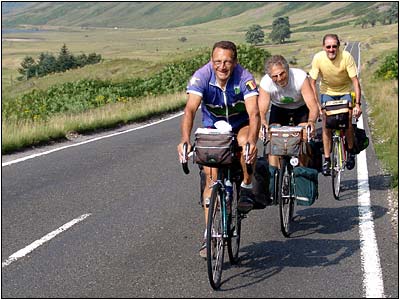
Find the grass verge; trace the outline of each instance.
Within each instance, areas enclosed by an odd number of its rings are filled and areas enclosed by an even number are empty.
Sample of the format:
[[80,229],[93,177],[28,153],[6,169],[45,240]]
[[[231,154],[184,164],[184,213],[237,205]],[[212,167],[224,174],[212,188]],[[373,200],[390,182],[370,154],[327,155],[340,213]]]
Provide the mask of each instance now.
[[2,125],[2,154],[6,154],[26,147],[44,144],[52,141],[65,139],[67,135],[72,132],[81,133],[90,132],[101,129],[106,129],[133,122],[142,121],[163,113],[176,111],[184,107],[186,100],[185,93],[176,93],[176,94],[154,97],[146,97],[138,99],[133,99],[124,103],[113,103],[97,109],[93,109],[79,114],[62,114],[54,116],[47,121],[31,122],[32,121],[18,122],[3,120]]
[[[398,80],[368,80],[363,83],[362,89],[366,96],[368,105],[369,128],[370,128],[374,144],[375,151],[377,156],[385,170],[389,171],[392,176],[392,187],[398,191],[398,106]],[[372,78],[372,74],[365,74],[369,72],[367,71],[363,74],[368,78]]]

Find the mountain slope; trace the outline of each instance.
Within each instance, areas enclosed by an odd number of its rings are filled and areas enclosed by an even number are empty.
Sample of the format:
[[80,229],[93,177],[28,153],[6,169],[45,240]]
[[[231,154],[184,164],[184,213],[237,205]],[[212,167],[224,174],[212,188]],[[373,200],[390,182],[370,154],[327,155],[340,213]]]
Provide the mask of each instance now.
[[32,2],[31,5],[26,6],[21,9],[9,12],[3,15],[2,25],[8,27],[24,24],[35,25],[72,26],[97,27],[116,27],[143,28],[165,28],[197,24],[232,16],[237,15],[247,10],[267,5],[267,2],[233,2],[228,4],[221,2],[67,2]]
[[[37,25],[96,27],[106,27],[145,28],[169,28],[200,24],[239,15],[252,10],[264,9],[277,4],[281,7],[273,16],[277,17],[300,12],[313,8],[328,5],[333,2],[21,2],[21,4],[11,2],[2,3],[2,27],[15,27],[19,25]],[[338,18],[351,15],[358,16],[365,14],[372,8],[383,2],[344,2],[344,7],[331,13],[333,17]]]

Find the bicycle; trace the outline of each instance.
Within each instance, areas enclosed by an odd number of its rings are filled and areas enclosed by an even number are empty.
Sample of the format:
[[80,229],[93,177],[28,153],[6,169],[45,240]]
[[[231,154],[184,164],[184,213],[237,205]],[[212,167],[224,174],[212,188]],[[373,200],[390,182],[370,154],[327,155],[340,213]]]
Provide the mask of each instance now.
[[[233,154],[236,158],[232,164],[218,167],[217,177],[212,186],[212,191],[210,201],[208,205],[208,219],[206,233],[207,261],[207,269],[209,281],[212,288],[217,290],[221,285],[225,248],[227,246],[229,260],[232,265],[238,263],[239,259],[239,255],[241,228],[241,222],[247,215],[239,212],[237,208],[239,199],[240,185],[243,178],[243,172],[240,163],[240,156],[241,146],[233,150]],[[189,169],[187,165],[187,161],[182,161],[183,171],[188,175]],[[183,152],[188,153],[187,157],[191,156],[187,148],[186,142],[183,147]],[[248,173],[252,174],[252,169],[250,165],[246,165]],[[246,146],[246,159],[249,151],[249,143]]]
[[[323,109],[326,110],[328,106],[332,107],[330,116],[332,117],[332,123],[328,128],[332,131],[330,156],[331,158],[331,179],[333,195],[336,200],[338,200],[340,195],[341,189],[341,183],[342,173],[345,169],[346,164],[348,155],[347,150],[347,146],[345,132],[348,126],[348,112],[350,108],[348,103],[346,99],[341,99],[334,101],[329,101],[323,104]],[[339,113],[331,113],[335,111]],[[352,98],[355,99],[353,96],[352,94]]]
[[347,155],[345,138],[345,134],[343,129],[332,129],[332,140],[331,163],[331,170],[332,188],[334,197],[337,201],[339,199],[340,193],[342,173],[345,169],[347,159]]
[[[294,178],[294,168],[299,165],[299,159],[298,155],[279,155],[279,169],[274,173],[275,179],[274,181],[275,185],[273,199],[273,204],[279,204],[279,211],[281,232],[285,237],[289,237],[291,232],[290,231],[291,224],[294,219],[294,214],[296,202],[296,186]],[[279,126],[280,130],[289,132],[292,131],[300,132],[304,128],[301,126]],[[310,143],[310,128],[307,126],[307,139]],[[273,126],[272,128],[278,128]]]

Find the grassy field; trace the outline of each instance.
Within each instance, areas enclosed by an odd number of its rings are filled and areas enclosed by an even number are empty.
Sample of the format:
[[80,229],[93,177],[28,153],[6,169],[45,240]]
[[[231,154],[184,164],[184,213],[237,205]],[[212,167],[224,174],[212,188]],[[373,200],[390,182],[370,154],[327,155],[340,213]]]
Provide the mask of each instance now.
[[[146,77],[159,71],[165,63],[193,54],[204,46],[211,47],[216,40],[231,40],[237,43],[244,43],[246,30],[253,24],[260,24],[268,37],[274,16],[282,7],[282,3],[272,1],[270,5],[235,16],[198,25],[166,29],[95,28],[44,26],[40,27],[43,31],[2,35],[2,98],[17,97],[33,89],[46,89],[52,85],[84,78],[119,81],[136,77]],[[398,179],[398,157],[387,153],[397,153],[398,137],[398,126],[392,126],[398,119],[398,101],[397,82],[378,82],[371,79],[372,74],[386,54],[398,48],[398,24],[384,26],[380,25],[363,29],[351,25],[335,27],[335,24],[344,24],[355,19],[352,15],[333,18],[332,12],[346,6],[346,2],[335,2],[322,6],[314,6],[299,13],[294,9],[289,15],[293,33],[287,43],[280,45],[268,43],[258,46],[267,50],[272,54],[281,54],[290,60],[297,60],[296,66],[308,71],[313,55],[321,49],[322,38],[325,33],[337,33],[343,41],[361,41],[361,74],[362,86],[370,111],[370,123],[378,157],[382,160],[385,167]],[[34,143],[51,139],[61,138],[71,131],[88,131],[98,127],[105,128],[129,122],[137,117],[126,112],[134,109],[128,103],[120,103],[96,110],[73,116],[58,116],[45,123],[12,124],[2,121],[2,144],[18,145],[18,142],[10,142],[12,138],[19,137],[22,141]],[[57,55],[64,42],[74,55],[94,52],[101,55],[104,59],[103,63],[23,82],[16,81],[18,74],[17,70],[23,58],[28,55],[37,58],[41,52],[47,52]],[[161,102],[167,102],[167,108],[158,107],[157,114],[164,109],[170,110],[179,109],[184,103],[184,95],[174,96],[162,97]],[[155,98],[142,98],[145,107],[154,102]],[[391,126],[381,127],[377,126],[388,120],[392,120]],[[396,110],[382,111],[378,109],[389,106],[395,106]],[[186,37],[186,42],[178,41],[182,37]],[[307,27],[315,31],[302,31]],[[382,137],[382,131],[387,133],[387,137]],[[320,30],[322,25],[329,29]],[[256,74],[257,78],[261,78],[262,74]],[[387,100],[392,102],[382,105]],[[157,113],[151,110],[150,115]],[[145,118],[140,114],[139,119]],[[389,112],[394,115],[388,117]],[[171,102],[178,103],[172,106]]]

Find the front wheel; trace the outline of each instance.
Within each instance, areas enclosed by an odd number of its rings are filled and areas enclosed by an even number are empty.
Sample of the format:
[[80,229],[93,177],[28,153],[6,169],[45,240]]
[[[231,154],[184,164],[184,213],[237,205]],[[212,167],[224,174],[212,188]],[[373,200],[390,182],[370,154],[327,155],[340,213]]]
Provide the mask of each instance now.
[[340,194],[341,176],[342,170],[341,151],[340,147],[341,147],[340,143],[337,139],[333,141],[332,153],[331,162],[332,166],[331,170],[332,188],[334,197],[337,201],[339,198]]
[[280,217],[281,231],[285,237],[289,237],[290,233],[290,226],[293,218],[294,208],[294,199],[292,183],[291,178],[291,174],[289,171],[289,167],[288,163],[285,159],[281,159],[281,167],[279,173],[278,196],[279,203]]
[[224,249],[223,226],[222,209],[221,200],[224,196],[220,184],[215,184],[213,188],[209,206],[208,216],[207,233],[206,243],[207,251],[207,265],[209,281],[213,289],[218,289],[221,284],[222,271],[224,258]]
[[238,205],[239,197],[239,185],[235,182],[233,182],[233,190],[232,201],[229,210],[230,210],[229,219],[230,221],[228,226],[229,230],[229,237],[227,242],[229,259],[231,264],[237,264],[239,260],[240,237],[241,229],[241,216],[237,209]]

